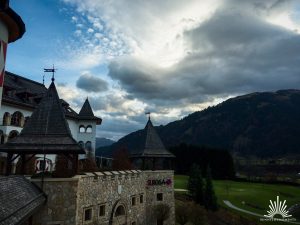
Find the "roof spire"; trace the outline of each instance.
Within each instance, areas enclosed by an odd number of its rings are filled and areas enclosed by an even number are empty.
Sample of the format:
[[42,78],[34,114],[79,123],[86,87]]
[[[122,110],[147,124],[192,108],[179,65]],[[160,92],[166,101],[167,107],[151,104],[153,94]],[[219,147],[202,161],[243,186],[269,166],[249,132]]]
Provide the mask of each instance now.
[[52,76],[51,81],[54,82],[55,80],[55,79],[54,75],[57,70],[54,66],[54,65],[53,63],[53,67],[49,69],[45,68],[44,67],[44,72],[52,72]]
[[148,119],[150,122],[151,118],[151,112],[149,111],[150,112],[146,112],[145,115],[148,115]]

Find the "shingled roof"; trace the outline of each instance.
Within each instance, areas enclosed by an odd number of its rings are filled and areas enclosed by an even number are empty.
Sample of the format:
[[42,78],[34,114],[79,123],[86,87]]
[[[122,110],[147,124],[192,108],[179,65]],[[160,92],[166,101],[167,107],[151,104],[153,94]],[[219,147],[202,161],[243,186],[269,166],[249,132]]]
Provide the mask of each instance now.
[[[7,71],[5,71],[4,90],[2,96],[2,104],[14,107],[19,106],[26,109],[30,110],[34,110],[37,106],[44,95],[47,91],[47,89],[43,84],[18,75]],[[74,111],[67,102],[61,99],[61,101],[65,115],[67,119],[77,120],[81,120],[79,114]],[[101,124],[101,119],[97,117],[93,116],[93,117],[86,120],[96,120],[97,124]]]
[[95,117],[92,109],[89,102],[88,98],[87,97],[78,115],[78,118],[82,120],[96,120],[97,125],[98,124],[101,124],[102,120],[101,118]]
[[0,177],[0,225],[15,225],[22,224],[41,207],[42,207],[46,200],[45,194],[38,188],[24,177],[22,176],[8,176],[4,177]]
[[166,149],[155,129],[150,119],[150,117],[145,127],[142,131],[140,135],[139,141],[137,142],[137,146],[133,147],[130,151],[130,157],[134,158],[135,157],[158,157],[163,158],[168,157],[166,158],[172,157],[176,157]]
[[58,95],[54,82],[53,81],[39,104],[35,109],[30,118],[21,131],[20,135],[10,140],[5,144],[0,147],[0,151],[4,152],[19,153],[24,153],[28,154],[35,153],[42,153],[53,154],[66,153],[85,154],[85,152],[77,143],[73,138],[70,131],[67,121],[66,121],[61,102]]

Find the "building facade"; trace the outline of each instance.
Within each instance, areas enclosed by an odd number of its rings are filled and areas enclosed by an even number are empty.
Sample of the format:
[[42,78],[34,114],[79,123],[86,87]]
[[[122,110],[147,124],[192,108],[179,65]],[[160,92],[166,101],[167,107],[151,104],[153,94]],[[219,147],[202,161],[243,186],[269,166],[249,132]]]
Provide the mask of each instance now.
[[[43,84],[9,72],[5,72],[5,78],[3,86],[3,92],[1,100],[2,100],[0,111],[0,138],[1,144],[5,143],[9,140],[20,134],[26,122],[30,117],[32,113],[41,100],[47,89]],[[93,156],[95,155],[96,139],[96,126],[101,124],[102,120],[94,115],[88,99],[86,99],[79,113],[77,113],[72,109],[68,103],[61,99],[61,103],[73,138],[85,149],[87,153]],[[3,174],[5,169],[5,160],[6,156],[5,153],[0,153],[0,174]],[[37,156],[37,170],[39,170],[40,160],[44,157],[40,156]],[[53,165],[54,165],[54,158],[49,157]],[[85,158],[85,155],[79,155],[80,159]],[[46,167],[50,170],[55,166]]]
[[[173,179],[173,171],[164,170],[162,171],[146,171],[133,170],[129,171],[117,171],[88,173],[70,178],[48,178],[44,180],[43,192],[48,196],[47,202],[43,208],[37,214],[33,216],[33,225],[47,224],[56,225],[80,225],[84,224],[111,225],[158,225],[162,224],[169,225],[175,225],[175,209]],[[30,180],[39,186],[42,184],[39,178]]]

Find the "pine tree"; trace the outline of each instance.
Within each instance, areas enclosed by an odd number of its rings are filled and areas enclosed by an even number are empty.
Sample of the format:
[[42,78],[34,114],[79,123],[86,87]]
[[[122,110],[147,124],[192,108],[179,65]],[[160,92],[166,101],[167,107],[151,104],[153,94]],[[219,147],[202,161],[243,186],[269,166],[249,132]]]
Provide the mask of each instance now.
[[204,202],[203,195],[203,181],[200,168],[198,165],[194,164],[193,164],[191,168],[190,174],[188,182],[188,190],[190,195],[195,202],[201,204],[202,206]]
[[209,210],[216,211],[218,208],[217,202],[217,198],[215,194],[213,185],[212,181],[211,172],[210,168],[208,166],[206,173],[204,196],[204,205],[207,210]]

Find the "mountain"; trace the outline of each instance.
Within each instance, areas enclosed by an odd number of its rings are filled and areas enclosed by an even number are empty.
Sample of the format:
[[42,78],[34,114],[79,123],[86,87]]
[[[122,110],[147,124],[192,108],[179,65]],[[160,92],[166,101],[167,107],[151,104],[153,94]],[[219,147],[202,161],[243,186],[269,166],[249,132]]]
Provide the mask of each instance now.
[[[237,155],[244,156],[271,157],[296,156],[300,156],[300,90],[281,90],[274,92],[263,92],[244,95],[229,99],[213,107],[193,113],[186,117],[180,120],[172,122],[164,126],[160,126],[156,128],[162,140],[167,147],[174,146],[183,143],[198,145],[203,145],[218,148],[224,148],[229,150]],[[111,149],[116,149],[122,147],[130,148],[136,141],[141,131],[137,131],[123,137],[116,143],[112,145]]]
[[100,147],[109,146],[113,144],[114,142],[115,144],[115,141],[105,138],[98,138],[97,136],[96,141],[96,149]]

